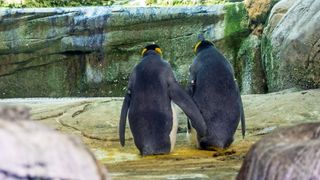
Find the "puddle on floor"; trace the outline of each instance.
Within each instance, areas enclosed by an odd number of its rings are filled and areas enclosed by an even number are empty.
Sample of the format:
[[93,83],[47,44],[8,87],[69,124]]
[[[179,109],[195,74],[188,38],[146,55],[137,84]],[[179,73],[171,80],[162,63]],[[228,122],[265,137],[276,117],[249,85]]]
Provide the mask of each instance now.
[[189,142],[185,133],[180,133],[177,138],[176,147],[172,153],[165,155],[158,155],[141,157],[132,140],[128,140],[125,147],[120,146],[119,142],[114,142],[107,144],[101,149],[101,145],[91,149],[99,161],[106,165],[113,180],[132,179],[213,179],[233,179],[239,169],[245,153],[248,149],[248,145],[253,143],[250,141],[245,141],[241,139],[236,140],[232,146],[228,149],[227,153],[220,153],[218,154],[213,151],[198,150],[195,145]]
[[109,148],[101,148],[97,147],[95,148],[91,148],[91,150],[99,161],[103,163],[117,163],[119,162],[148,159],[174,159],[179,160],[179,158],[197,158],[212,157],[213,153],[212,151],[199,150],[191,143],[187,139],[184,134],[179,134],[176,145],[174,151],[169,154],[165,155],[157,155],[142,157],[139,153],[133,142],[129,142],[123,147],[120,146],[119,143],[113,143],[109,145]]
[[128,161],[137,160],[141,158],[139,154],[136,153],[138,152],[121,152],[119,149],[115,148],[111,148],[107,150],[106,149],[98,148],[92,148],[91,150],[99,161],[103,163],[115,163],[119,162]]

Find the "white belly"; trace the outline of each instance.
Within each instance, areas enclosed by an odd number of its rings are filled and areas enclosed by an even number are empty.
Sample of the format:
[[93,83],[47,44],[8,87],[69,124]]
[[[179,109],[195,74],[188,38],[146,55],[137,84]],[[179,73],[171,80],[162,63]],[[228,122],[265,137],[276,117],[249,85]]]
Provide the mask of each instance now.
[[172,152],[174,148],[176,142],[176,138],[178,126],[177,114],[173,103],[171,103],[172,112],[173,122],[171,131],[169,137],[170,135],[171,149],[170,151]]

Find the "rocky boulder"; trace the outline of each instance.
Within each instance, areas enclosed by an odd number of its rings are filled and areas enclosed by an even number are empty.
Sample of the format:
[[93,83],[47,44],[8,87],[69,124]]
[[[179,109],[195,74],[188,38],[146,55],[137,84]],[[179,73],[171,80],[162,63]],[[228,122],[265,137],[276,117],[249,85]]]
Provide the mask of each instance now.
[[98,163],[94,156],[77,138],[65,135],[62,134],[41,124],[28,120],[30,116],[28,110],[21,107],[14,107],[0,106],[0,145],[1,149],[0,158],[0,179],[97,179],[95,180],[107,179],[107,173],[105,168]]
[[302,89],[319,88],[320,86],[320,20],[320,1],[307,0],[289,1],[282,0],[273,9],[270,15],[268,26],[265,28],[262,43],[262,57],[269,91],[271,92],[293,87],[304,88]]
[[227,5],[188,7],[177,7],[159,8],[155,7],[141,8],[109,7],[46,8],[0,9],[0,97],[39,97],[44,96],[48,97],[73,96],[122,96],[126,89],[128,76],[135,64],[139,63],[141,50],[146,44],[155,42],[161,46],[164,53],[164,59],[168,60],[174,70],[178,80],[182,83],[186,83],[188,76],[188,68],[192,61],[194,56],[192,49],[197,40],[198,34],[202,33],[209,39],[217,43],[217,47],[229,58],[232,63],[236,65],[236,56],[240,41],[247,35],[248,29],[247,13],[242,3],[231,3]]
[[272,9],[270,13],[270,16],[266,19],[268,19],[267,26],[268,31],[272,31],[276,26],[282,18],[296,1],[297,0],[288,0],[286,1],[281,1],[275,4]]
[[320,160],[319,162],[320,154],[320,122],[317,123],[311,123],[298,125],[280,130],[265,137],[251,147],[251,148],[247,154],[239,173],[236,179],[243,180],[256,180],[260,179],[271,180],[277,179],[281,180],[298,179],[320,179]]

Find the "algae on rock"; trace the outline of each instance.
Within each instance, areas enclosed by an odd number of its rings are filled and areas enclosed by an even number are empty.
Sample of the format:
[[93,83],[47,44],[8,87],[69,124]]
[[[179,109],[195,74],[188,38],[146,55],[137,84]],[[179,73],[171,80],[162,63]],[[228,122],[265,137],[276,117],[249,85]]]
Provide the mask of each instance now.
[[241,70],[242,68],[238,58],[237,57],[238,52],[240,48],[240,46],[243,41],[249,34],[250,33],[249,28],[248,14],[243,3],[233,3],[231,4],[226,4],[224,8],[226,12],[226,14],[224,18],[224,37],[222,41],[223,42],[218,42],[217,45],[218,49],[221,49],[222,52],[230,61],[233,66],[234,70],[235,76],[241,88],[242,77]]
[[[171,64],[178,80],[182,84],[187,84],[189,67],[194,57],[192,49],[197,40],[198,35],[202,33],[210,40],[216,42],[217,46],[228,58],[236,66],[236,57],[240,42],[247,34],[247,15],[243,3],[231,3],[226,5],[190,7],[177,7],[159,8],[153,7],[143,8],[107,7],[50,8],[42,9],[0,9],[2,20],[0,24],[0,89],[1,87],[0,97],[24,97],[47,96],[53,97],[68,96],[121,96],[125,93],[129,74],[135,65],[139,62],[141,49],[147,44],[155,42],[162,48],[165,59]],[[238,68],[235,68],[236,73],[240,77]]]
[[242,44],[238,53],[239,63],[242,63],[242,94],[257,94],[266,93],[267,91],[266,82],[261,60],[261,42],[260,37],[259,37],[255,35],[251,34]]

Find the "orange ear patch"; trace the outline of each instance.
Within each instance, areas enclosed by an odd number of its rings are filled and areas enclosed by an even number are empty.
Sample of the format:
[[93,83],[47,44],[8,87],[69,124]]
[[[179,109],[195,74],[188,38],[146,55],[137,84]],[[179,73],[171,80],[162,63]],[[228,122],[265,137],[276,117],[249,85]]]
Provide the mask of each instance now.
[[161,55],[162,55],[162,50],[159,48],[155,48],[155,51]]

